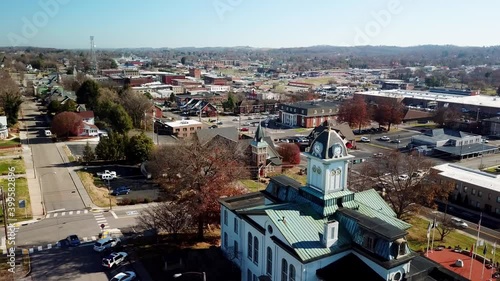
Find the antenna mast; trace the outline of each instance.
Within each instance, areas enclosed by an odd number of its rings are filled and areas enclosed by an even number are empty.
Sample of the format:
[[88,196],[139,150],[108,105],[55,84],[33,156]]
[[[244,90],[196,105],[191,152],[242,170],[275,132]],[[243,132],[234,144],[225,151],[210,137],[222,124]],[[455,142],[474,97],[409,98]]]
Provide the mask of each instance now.
[[90,36],[90,63],[91,73],[95,75],[97,75],[98,71],[98,67],[96,55],[95,49],[94,36]]

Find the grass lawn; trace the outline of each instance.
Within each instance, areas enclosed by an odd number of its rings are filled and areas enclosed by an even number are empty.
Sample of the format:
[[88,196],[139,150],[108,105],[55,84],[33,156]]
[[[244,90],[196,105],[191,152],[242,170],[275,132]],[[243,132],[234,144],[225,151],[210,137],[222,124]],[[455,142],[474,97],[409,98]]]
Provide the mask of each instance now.
[[329,81],[332,80],[338,80],[333,77],[315,77],[311,78],[303,79],[296,80],[296,82],[300,82],[312,84],[317,85],[315,86],[329,84]]
[[69,148],[65,145],[64,144],[63,149],[70,162],[74,162],[75,161],[75,157],[72,154]]
[[[18,178],[14,181],[15,185],[15,199],[16,206],[15,207],[15,218],[18,220],[22,220],[31,219],[32,216],[30,200],[28,187],[26,178]],[[11,191],[7,191],[8,187],[9,188],[7,179],[0,179],[0,185],[6,193]],[[26,200],[26,208],[19,208],[19,200]]]
[[266,188],[266,186],[265,184],[254,180],[247,179],[245,180],[240,180],[240,183],[246,187],[250,192],[254,192],[262,190]]
[[[427,237],[426,237],[429,221],[418,217],[412,217],[409,222],[412,226],[409,231],[407,238],[410,248],[415,251],[425,251],[427,244]],[[457,231],[453,231],[445,237],[443,241],[439,241],[440,235],[436,229],[434,239],[434,247],[441,245],[448,247],[454,248],[455,246],[459,246],[463,249],[468,248],[469,250],[474,243],[475,243],[476,239],[463,234]],[[492,258],[491,250],[493,249],[491,244],[486,243],[487,245],[487,249],[486,258]],[[479,246],[477,253],[481,255],[484,248],[484,246]],[[500,256],[500,250],[496,251],[495,260],[499,260]],[[431,233],[431,240],[432,238],[432,231]]]
[[307,176],[305,174],[303,175],[299,175],[298,173],[300,169],[301,168],[295,167],[290,169],[289,169],[284,172],[283,175],[285,175],[299,182],[303,185],[305,185],[307,180]]
[[15,170],[15,174],[23,174],[26,172],[25,167],[24,160],[20,157],[18,158],[4,159],[0,159],[0,174],[3,175],[7,175],[9,172],[9,168],[14,166]]
[[116,207],[116,197],[109,195],[109,191],[107,187],[100,181],[96,181],[93,175],[90,173],[82,171],[76,171],[81,180],[93,203],[99,207],[109,207],[110,203],[109,199],[111,196],[111,205]]
[[0,147],[16,145],[20,144],[20,138],[13,138],[15,139],[0,141]]
[[18,148],[13,148],[9,149],[4,149],[0,150],[0,156],[7,156],[16,155],[20,156],[22,151],[22,149]]

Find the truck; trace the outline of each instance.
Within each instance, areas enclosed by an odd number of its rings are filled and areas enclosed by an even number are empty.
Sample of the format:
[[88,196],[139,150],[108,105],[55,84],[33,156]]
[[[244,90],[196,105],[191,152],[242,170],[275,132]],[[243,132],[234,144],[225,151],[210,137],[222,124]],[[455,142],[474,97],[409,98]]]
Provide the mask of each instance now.
[[98,173],[97,172],[97,176],[104,180],[114,179],[118,176],[117,175],[115,171],[105,170],[104,172]]

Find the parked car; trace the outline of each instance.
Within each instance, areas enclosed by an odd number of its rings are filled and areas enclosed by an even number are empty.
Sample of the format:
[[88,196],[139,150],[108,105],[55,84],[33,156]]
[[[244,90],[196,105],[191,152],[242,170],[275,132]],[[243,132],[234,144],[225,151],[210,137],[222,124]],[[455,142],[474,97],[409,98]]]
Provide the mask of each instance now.
[[370,139],[366,137],[361,137],[360,142],[370,142]]
[[390,139],[390,138],[386,136],[383,136],[379,139],[382,141],[389,141]]
[[104,172],[98,173],[97,172],[97,176],[101,177],[101,179],[106,180],[110,179],[114,179],[118,176],[117,175],[115,171],[105,170]]
[[250,130],[247,128],[241,128],[240,131],[245,132]]
[[127,195],[129,194],[131,189],[126,186],[121,186],[112,190],[110,194],[115,196],[122,195]]
[[455,226],[461,228],[468,228],[468,224],[466,223],[462,220],[458,218],[454,218],[456,217],[452,218],[451,219],[451,223]]
[[392,143],[400,143],[402,142],[398,139],[394,139],[394,140],[389,141]]
[[223,122],[221,121],[219,121],[215,124],[219,125],[223,125]]
[[383,153],[375,153],[374,152],[373,157],[378,158],[379,158],[383,157]]
[[45,130],[45,136],[49,137],[53,135],[52,134],[50,130]]
[[98,252],[102,252],[109,249],[116,247],[121,242],[119,238],[107,237],[106,238],[100,239],[94,244],[94,251]]
[[126,272],[121,272],[115,275],[110,281],[129,281],[136,280],[137,275],[136,274],[135,272],[131,271],[124,271]]
[[69,246],[77,246],[81,244],[81,242],[77,235],[69,235],[66,239],[68,243]]
[[102,259],[102,266],[106,267],[107,268],[112,268],[117,266],[124,262],[128,255],[126,252],[115,252],[113,253],[112,253]]
[[398,179],[399,181],[408,180],[409,178],[410,177],[406,174],[403,174],[399,176]]
[[234,119],[231,120],[235,122],[239,121],[239,119],[238,118],[234,118]]

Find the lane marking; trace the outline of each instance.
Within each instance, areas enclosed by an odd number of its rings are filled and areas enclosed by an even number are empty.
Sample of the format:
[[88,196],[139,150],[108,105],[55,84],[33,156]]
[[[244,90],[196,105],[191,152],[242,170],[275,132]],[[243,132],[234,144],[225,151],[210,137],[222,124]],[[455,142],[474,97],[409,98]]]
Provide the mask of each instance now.
[[117,218],[118,220],[118,217],[114,211],[110,211],[110,212],[116,220]]
[[38,246],[38,251],[42,251],[43,249],[43,247],[42,246]]
[[84,214],[87,214],[88,212],[88,210],[84,210]]
[[79,209],[76,213],[76,214],[80,214],[81,211]]
[[72,215],[73,213],[73,211],[71,211],[70,210],[69,215]]
[[66,214],[66,212],[64,212],[60,215],[65,216]]
[[46,214],[55,213],[56,212],[65,211],[65,208],[63,208],[59,209],[46,212],[48,213]]
[[54,213],[54,217],[57,217],[58,215],[58,213]]

